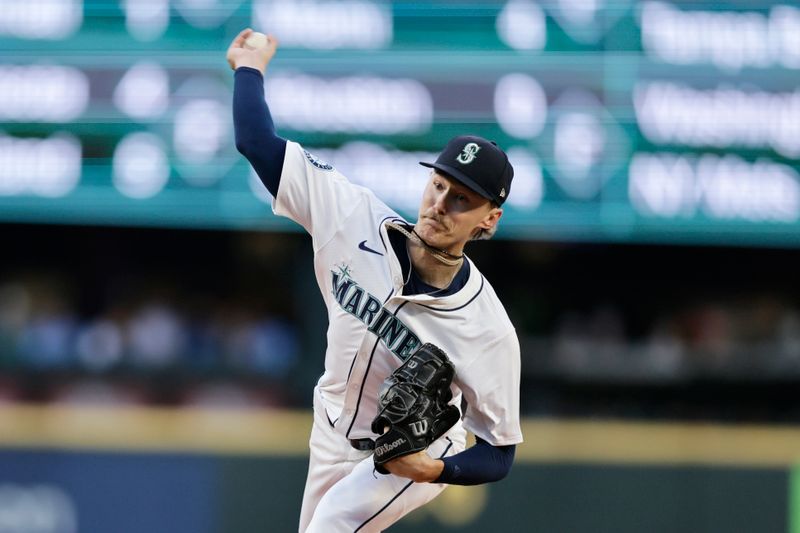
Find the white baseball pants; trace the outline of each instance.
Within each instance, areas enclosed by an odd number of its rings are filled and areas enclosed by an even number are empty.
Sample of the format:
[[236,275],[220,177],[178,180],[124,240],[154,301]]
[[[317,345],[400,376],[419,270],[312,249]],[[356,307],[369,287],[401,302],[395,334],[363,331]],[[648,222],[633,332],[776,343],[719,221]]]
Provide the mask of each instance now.
[[[319,394],[315,388],[314,397],[314,421],[310,439],[310,456],[308,473],[303,500],[299,528],[299,533],[369,533],[382,531],[410,512],[430,501],[445,489],[447,484],[415,483],[408,479],[393,475],[383,475],[374,471],[372,452],[356,450],[344,436],[335,432],[329,421]],[[431,445],[427,450],[430,455],[437,458],[452,455],[463,450],[465,445],[465,433],[458,424],[454,429]]]

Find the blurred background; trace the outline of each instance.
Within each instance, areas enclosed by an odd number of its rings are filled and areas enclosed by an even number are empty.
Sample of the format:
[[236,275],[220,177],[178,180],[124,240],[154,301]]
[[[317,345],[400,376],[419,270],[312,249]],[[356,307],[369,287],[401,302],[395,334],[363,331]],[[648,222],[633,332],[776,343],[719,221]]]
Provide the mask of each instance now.
[[521,339],[524,442],[509,478],[495,485],[453,488],[391,531],[696,532],[800,532],[800,257],[800,6],[795,1],[517,0],[499,1],[277,0],[0,0],[0,317],[0,533],[295,532],[305,474],[312,386],[322,371],[327,317],[313,277],[311,244],[300,228],[271,214],[270,197],[234,145],[230,105],[233,79],[223,52],[244,26],[277,35],[282,45],[267,74],[266,93],[279,131],[364,185],[413,221],[427,172],[416,163],[432,156],[455,134],[472,133],[493,139],[506,149],[517,172],[497,237],[467,248],[506,306]]

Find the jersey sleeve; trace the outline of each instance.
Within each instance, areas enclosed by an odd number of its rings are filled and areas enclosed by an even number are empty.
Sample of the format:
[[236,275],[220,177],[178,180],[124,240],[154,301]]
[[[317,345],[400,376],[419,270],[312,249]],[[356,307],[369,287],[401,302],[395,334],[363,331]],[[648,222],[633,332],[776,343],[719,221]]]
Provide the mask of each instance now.
[[341,228],[343,223],[359,204],[364,201],[367,192],[364,188],[351,183],[332,166],[320,160],[296,143],[288,141],[278,192],[273,201],[273,210],[276,215],[287,217],[301,225],[312,236],[315,251],[323,246]]
[[467,404],[464,416],[464,427],[477,436],[494,446],[503,446],[521,443],[523,441],[519,418],[520,384],[520,351],[516,333],[512,331],[486,346],[482,354],[475,358],[466,369],[457,369],[458,381]]

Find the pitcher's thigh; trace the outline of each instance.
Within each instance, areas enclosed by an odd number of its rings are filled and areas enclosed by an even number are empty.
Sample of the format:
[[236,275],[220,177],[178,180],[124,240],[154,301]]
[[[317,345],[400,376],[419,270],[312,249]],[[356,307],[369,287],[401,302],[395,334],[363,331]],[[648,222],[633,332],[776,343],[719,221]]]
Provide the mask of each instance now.
[[332,487],[319,502],[306,533],[365,533],[382,531],[410,512],[435,498],[447,486],[442,484],[422,483],[415,483],[408,479],[392,475],[382,475],[375,472],[371,456],[358,464],[355,469]]

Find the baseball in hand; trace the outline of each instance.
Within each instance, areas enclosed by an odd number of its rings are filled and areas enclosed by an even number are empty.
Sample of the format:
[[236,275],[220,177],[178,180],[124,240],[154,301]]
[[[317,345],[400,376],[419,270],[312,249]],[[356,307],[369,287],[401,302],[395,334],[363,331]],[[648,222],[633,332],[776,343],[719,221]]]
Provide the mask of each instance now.
[[269,40],[265,34],[258,32],[252,32],[245,41],[244,46],[247,48],[252,50],[264,48],[268,45]]

